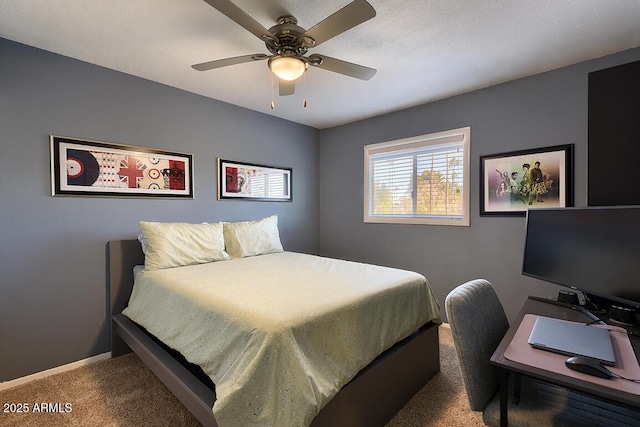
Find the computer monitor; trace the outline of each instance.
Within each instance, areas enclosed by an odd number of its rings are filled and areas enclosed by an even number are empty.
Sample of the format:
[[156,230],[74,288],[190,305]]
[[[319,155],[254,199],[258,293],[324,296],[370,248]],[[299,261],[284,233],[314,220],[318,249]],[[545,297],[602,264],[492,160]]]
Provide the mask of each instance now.
[[624,311],[625,316],[623,320],[629,323],[638,323],[640,308],[640,206],[626,207],[552,208],[544,209],[531,209],[527,212],[525,245],[523,259],[522,274],[583,292],[597,300],[606,310],[613,306],[619,317],[618,307]]

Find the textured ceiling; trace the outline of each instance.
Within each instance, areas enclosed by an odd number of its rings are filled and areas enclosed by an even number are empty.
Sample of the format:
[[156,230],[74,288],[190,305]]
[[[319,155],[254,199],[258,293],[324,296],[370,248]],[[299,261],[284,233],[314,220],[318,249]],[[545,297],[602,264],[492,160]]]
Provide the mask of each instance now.
[[[326,42],[309,52],[322,54],[378,69],[377,73],[370,81],[362,81],[312,67],[298,83],[295,96],[281,97],[264,60],[203,72],[192,70],[191,64],[229,57],[268,52],[259,39],[201,0],[0,0],[0,37],[22,43],[317,128],[325,128],[405,108],[640,46],[640,0],[412,0],[406,1],[368,0],[378,13],[376,17]],[[233,0],[236,4],[266,28],[273,26],[280,15],[292,14],[307,29],[348,4],[351,0]],[[276,109],[269,107],[273,97]]]

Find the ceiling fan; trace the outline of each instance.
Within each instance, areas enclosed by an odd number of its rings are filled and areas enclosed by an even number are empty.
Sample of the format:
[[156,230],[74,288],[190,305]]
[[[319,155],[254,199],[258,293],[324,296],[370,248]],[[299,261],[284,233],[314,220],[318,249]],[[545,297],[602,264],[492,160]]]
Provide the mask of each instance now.
[[351,63],[324,55],[316,54],[305,56],[308,50],[374,17],[376,13],[372,6],[365,0],[355,0],[308,30],[297,25],[297,19],[289,15],[280,17],[275,25],[268,30],[245,12],[229,0],[203,0],[262,40],[271,55],[259,53],[211,61],[192,65],[195,70],[204,71],[253,61],[268,60],[269,69],[279,78],[279,96],[292,95],[295,91],[295,81],[311,66],[338,73],[363,80],[370,80],[376,73],[375,69]]

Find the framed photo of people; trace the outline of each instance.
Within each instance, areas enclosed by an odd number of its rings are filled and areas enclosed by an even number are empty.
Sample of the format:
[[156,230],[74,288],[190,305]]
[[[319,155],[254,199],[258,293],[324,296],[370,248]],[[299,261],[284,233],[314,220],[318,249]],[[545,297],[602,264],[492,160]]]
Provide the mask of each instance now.
[[155,149],[50,135],[52,196],[91,196],[114,197],[140,197],[193,198],[193,158],[191,154],[178,153]]
[[528,208],[565,207],[573,206],[573,144],[509,152],[480,157],[480,216],[525,216]]

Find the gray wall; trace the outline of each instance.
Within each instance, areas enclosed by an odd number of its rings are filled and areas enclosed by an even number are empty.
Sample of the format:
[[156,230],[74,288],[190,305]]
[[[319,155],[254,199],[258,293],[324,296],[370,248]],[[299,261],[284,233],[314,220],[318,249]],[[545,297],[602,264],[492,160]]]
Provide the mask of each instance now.
[[[413,108],[326,130],[320,135],[320,246],[322,255],[350,259],[415,270],[428,278],[442,307],[447,293],[459,284],[474,278],[484,277],[493,283],[510,319],[515,316],[528,295],[556,296],[559,288],[554,285],[522,276],[520,272],[524,235],[525,218],[519,217],[479,217],[479,156],[510,151],[571,143],[575,144],[575,206],[586,206],[587,112],[587,78],[589,72],[640,59],[640,48],[617,54]],[[363,223],[363,145],[456,128],[471,125],[471,195],[470,227],[370,224]],[[600,172],[606,177],[606,168]]]
[[[109,351],[105,286],[105,244],[109,239],[134,238],[139,233],[138,220],[191,222],[252,219],[276,213],[280,218],[281,236],[285,249],[306,252],[319,251],[318,148],[319,131],[313,129],[110,70],[0,39],[0,258],[0,381],[5,381]],[[178,200],[50,197],[49,134],[149,147],[194,154],[194,200]],[[216,201],[216,157],[292,167],[294,199],[292,203]]]

